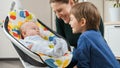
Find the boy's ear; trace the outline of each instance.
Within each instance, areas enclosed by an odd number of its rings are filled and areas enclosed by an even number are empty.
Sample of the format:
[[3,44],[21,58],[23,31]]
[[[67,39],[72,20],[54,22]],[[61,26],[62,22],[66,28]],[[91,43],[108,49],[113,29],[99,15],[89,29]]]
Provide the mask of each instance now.
[[85,26],[86,24],[86,19],[85,18],[81,18],[80,22],[81,24],[81,26]]
[[73,0],[69,0],[69,4],[72,6],[75,4]]

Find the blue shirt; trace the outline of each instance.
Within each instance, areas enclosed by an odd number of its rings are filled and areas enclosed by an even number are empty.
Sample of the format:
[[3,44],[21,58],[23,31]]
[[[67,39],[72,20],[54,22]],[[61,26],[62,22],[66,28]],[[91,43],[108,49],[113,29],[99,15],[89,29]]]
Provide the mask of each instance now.
[[116,59],[109,47],[107,43],[104,39],[99,31],[91,30],[89,30],[85,32],[81,34],[81,35],[78,40],[78,43],[77,48],[75,52],[75,56],[77,61],[77,64],[78,68],[120,68],[120,64],[119,63]]

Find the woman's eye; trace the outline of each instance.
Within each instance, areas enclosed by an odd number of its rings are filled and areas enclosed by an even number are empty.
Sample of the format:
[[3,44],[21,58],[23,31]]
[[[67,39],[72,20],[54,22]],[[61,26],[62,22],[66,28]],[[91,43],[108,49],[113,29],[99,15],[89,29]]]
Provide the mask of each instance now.
[[34,30],[35,30],[35,28],[31,28]]
[[63,9],[60,9],[56,11],[60,13],[62,10]]

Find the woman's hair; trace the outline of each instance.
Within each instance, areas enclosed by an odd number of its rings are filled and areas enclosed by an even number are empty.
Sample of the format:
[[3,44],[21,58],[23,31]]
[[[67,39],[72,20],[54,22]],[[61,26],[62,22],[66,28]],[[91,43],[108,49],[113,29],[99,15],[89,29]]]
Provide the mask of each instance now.
[[[57,2],[64,3],[69,3],[69,0],[50,0],[49,3],[53,3]],[[79,1],[77,0],[72,0],[76,3]]]
[[99,12],[95,6],[95,5],[89,2],[80,2],[82,3],[78,3],[73,6],[70,12],[70,13],[74,15],[78,22],[82,19],[80,18],[85,18],[86,20],[86,28],[87,30],[92,29],[98,30],[99,28],[100,20],[100,16]]

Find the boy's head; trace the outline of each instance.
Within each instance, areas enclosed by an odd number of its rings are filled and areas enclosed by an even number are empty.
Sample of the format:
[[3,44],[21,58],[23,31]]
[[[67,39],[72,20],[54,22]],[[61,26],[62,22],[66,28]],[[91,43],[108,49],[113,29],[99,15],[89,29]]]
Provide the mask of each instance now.
[[[55,0],[51,0],[48,2],[53,3],[58,2],[65,3],[69,3],[70,0]],[[77,2],[79,1],[77,0],[71,0],[72,1],[76,3]]]
[[98,30],[99,28],[100,19],[100,15],[96,7],[94,7],[96,6],[89,2],[80,2],[82,3],[78,3],[73,6],[70,12],[70,23],[69,24],[71,25],[73,33],[75,33],[84,32],[84,31],[93,29],[94,30]]
[[37,26],[38,25],[33,22],[25,22],[20,28],[21,33],[23,37],[24,38],[28,36],[40,35],[39,27]]

